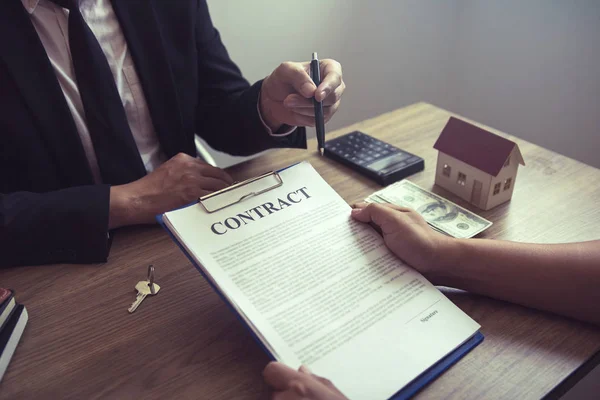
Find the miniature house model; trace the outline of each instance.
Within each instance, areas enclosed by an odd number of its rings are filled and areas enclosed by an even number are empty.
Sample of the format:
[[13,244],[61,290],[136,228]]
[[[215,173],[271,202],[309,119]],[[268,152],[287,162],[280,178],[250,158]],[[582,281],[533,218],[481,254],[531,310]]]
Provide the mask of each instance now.
[[514,188],[518,167],[525,164],[517,143],[509,140],[456,118],[451,117],[433,147],[439,151],[436,172],[435,183],[485,211],[511,199]]

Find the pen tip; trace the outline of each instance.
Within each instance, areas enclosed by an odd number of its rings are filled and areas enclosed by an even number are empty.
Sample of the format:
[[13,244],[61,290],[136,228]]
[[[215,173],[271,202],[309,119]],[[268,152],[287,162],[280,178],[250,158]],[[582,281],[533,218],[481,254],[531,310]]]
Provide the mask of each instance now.
[[322,157],[324,154],[324,149],[321,147],[319,147],[319,153]]
[[317,52],[313,52],[312,55],[312,60],[316,60],[318,59]]

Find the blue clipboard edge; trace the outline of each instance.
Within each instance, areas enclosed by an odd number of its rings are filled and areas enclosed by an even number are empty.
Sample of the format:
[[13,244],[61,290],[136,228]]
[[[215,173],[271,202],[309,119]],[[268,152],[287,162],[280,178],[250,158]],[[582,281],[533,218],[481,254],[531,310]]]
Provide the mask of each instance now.
[[484,340],[484,335],[480,332],[478,332],[469,339],[451,353],[450,353],[433,366],[420,375],[414,380],[396,393],[390,400],[402,400],[409,399],[431,382],[456,363],[470,351],[478,345]]
[[[164,222],[163,219],[164,214],[160,214],[155,217],[158,223],[159,223],[181,250],[192,264],[200,273],[213,289],[241,322],[251,334],[254,339],[268,356],[272,361],[277,361],[274,355],[267,348],[254,331],[248,324],[239,314],[235,308],[226,297],[219,288],[215,286],[202,269],[195,261],[175,236]],[[197,201],[172,210],[172,211],[189,207],[198,204],[198,201]],[[301,162],[298,162],[278,170],[275,172],[281,172],[294,166]]]
[[[200,273],[213,289],[241,322],[251,334],[254,339],[268,356],[272,361],[277,361],[273,354],[270,351],[263,343],[246,321],[240,316],[238,312],[219,288],[215,286],[211,280],[207,277],[205,273],[190,255],[183,245],[179,242],[175,236],[164,222],[163,219],[163,214],[156,216],[156,220],[160,224],[189,260],[192,264]],[[195,205],[198,203],[193,203],[189,205],[178,208],[180,209]]]

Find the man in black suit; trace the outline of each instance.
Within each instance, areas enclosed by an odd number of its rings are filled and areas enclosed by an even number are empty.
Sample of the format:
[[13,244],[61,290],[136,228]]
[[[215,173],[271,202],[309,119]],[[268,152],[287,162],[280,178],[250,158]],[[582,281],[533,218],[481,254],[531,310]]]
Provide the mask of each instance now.
[[307,147],[304,126],[315,125],[311,97],[324,101],[327,119],[337,110],[344,87],[340,65],[332,60],[321,60],[323,82],[317,89],[308,76],[308,63],[283,63],[262,81],[250,85],[229,57],[217,31],[213,26],[205,0],[3,0],[0,14],[0,265],[25,265],[63,262],[86,263],[105,261],[108,255],[110,230],[126,225],[152,223],[155,215],[188,203],[199,196],[230,185],[232,180],[226,172],[196,159],[194,135],[198,134],[214,148],[236,155],[248,155],[273,147]]

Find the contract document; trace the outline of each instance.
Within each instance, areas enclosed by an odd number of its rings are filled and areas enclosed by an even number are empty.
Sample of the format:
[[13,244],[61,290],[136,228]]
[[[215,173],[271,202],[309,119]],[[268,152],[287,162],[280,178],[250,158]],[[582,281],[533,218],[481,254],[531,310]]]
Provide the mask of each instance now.
[[427,381],[436,376],[430,372],[442,361],[449,365],[481,341],[480,326],[456,306],[418,272],[405,264],[387,249],[381,236],[371,226],[353,220],[350,215],[351,208],[321,177],[309,163],[302,162],[279,172],[277,178],[268,177],[232,191],[210,199],[211,205],[197,203],[162,215],[162,223],[193,263],[245,323],[272,358],[295,368],[306,364],[315,374],[328,378],[350,399],[382,400],[408,394],[401,390],[412,384],[412,394],[418,381],[421,387],[428,372]]

